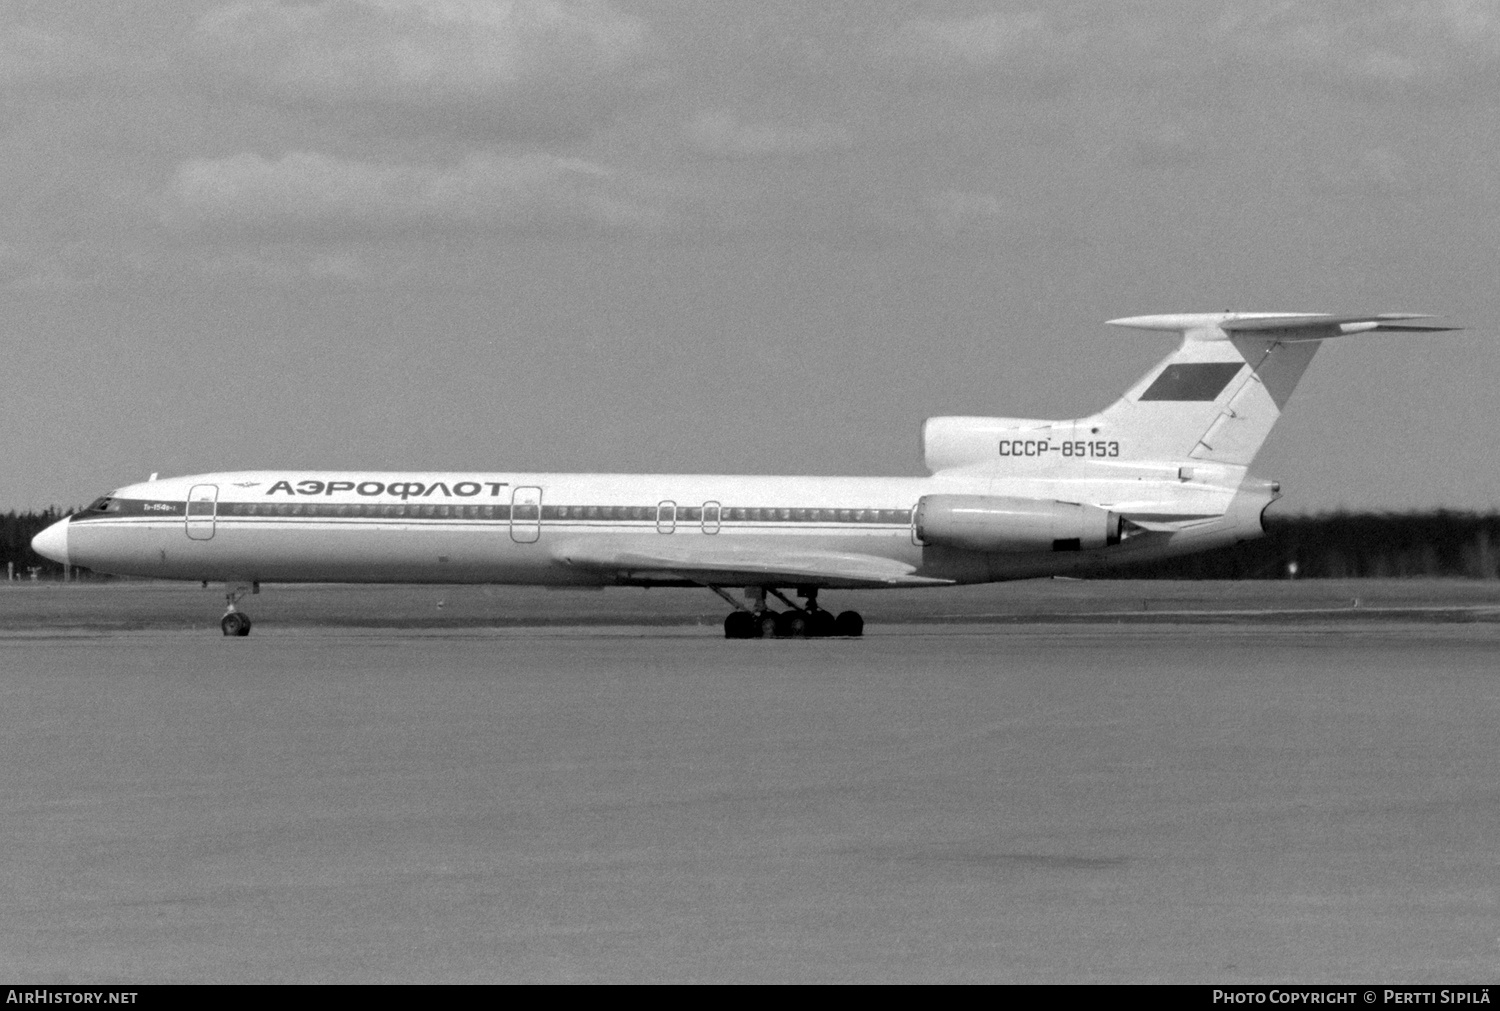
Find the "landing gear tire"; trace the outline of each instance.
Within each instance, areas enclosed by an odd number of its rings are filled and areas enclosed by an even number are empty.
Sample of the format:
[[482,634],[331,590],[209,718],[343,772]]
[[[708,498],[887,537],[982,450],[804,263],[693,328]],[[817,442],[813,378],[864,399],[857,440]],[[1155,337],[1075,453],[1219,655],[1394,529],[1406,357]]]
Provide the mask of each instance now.
[[860,614],[854,611],[846,611],[839,614],[834,621],[834,635],[848,637],[862,637],[864,622]]
[[809,634],[809,622],[807,616],[801,611],[786,611],[778,615],[776,625],[778,637],[787,638],[806,638]]
[[724,623],[725,635],[726,639],[750,639],[759,637],[760,630],[757,624],[755,615],[746,611],[735,611],[726,616]]
[[230,612],[221,619],[221,628],[225,637],[244,637],[249,635],[252,625],[250,618],[242,612]]
[[776,611],[766,610],[755,615],[756,638],[776,638],[779,634],[780,616]]
[[828,611],[818,609],[810,613],[808,620],[808,636],[823,637],[836,635],[837,619]]

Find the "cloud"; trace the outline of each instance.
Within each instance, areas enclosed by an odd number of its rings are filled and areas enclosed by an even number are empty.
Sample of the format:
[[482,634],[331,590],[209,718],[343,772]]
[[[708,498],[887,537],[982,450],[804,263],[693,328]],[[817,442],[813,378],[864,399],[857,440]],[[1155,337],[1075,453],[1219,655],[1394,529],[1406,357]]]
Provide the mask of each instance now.
[[977,238],[997,234],[1020,221],[1023,216],[1013,204],[999,195],[989,191],[950,188],[921,192],[905,197],[882,197],[868,194],[854,209],[847,225],[876,235],[916,237],[925,235],[951,238]]
[[1089,5],[1062,2],[1034,9],[1007,8],[967,17],[908,19],[873,46],[876,61],[905,75],[940,81],[977,77],[1056,82],[1070,77],[1106,73],[1121,83],[1207,81],[1228,65],[1258,75],[1294,73],[1300,80],[1359,88],[1369,95],[1449,87],[1485,76],[1492,85],[1500,68],[1500,5],[1493,0],[1232,0],[1219,5],[1191,5],[1174,14],[1164,7],[1147,17],[1131,5]]
[[1202,164],[1213,146],[1207,138],[1212,136],[1212,128],[1203,122],[1153,121],[1147,117],[1140,117],[1146,121],[1118,124],[1124,129],[1123,144],[1127,156],[1132,164],[1140,168],[1154,169]]
[[1500,8],[1491,0],[1387,0],[1380,2],[1337,0],[1316,4],[1262,0],[1258,3],[1239,3],[1214,26],[1215,34],[1234,49],[1242,61],[1263,67],[1268,63],[1294,67],[1306,76],[1358,86],[1372,92],[1395,92],[1455,84],[1500,69]]
[[1317,190],[1356,197],[1362,199],[1372,196],[1399,196],[1413,192],[1414,186],[1406,161],[1399,155],[1383,147],[1357,152],[1334,163],[1317,166],[1313,185]]
[[483,118],[505,129],[551,130],[605,117],[650,76],[642,61],[649,48],[645,24],[599,0],[346,0],[293,5],[256,0],[225,6],[202,17],[194,33],[194,44],[211,76],[225,86],[246,87],[277,102],[326,108],[359,106]]
[[66,241],[34,241],[23,247],[0,248],[0,284],[19,289],[46,290],[69,290],[102,283],[138,283],[147,277],[160,276],[163,265],[169,258],[158,246],[146,240],[117,235],[106,238],[96,236]]
[[846,127],[823,123],[816,123],[799,126],[767,123],[744,123],[734,113],[720,111],[701,114],[689,124],[686,131],[689,141],[696,149],[709,154],[730,157],[791,156],[850,149],[854,143],[854,134]]
[[1055,76],[1069,68],[1087,43],[1088,22],[1044,10],[1003,10],[967,17],[941,19],[917,18],[906,21],[874,47],[877,60],[904,72],[943,76],[989,73]]
[[45,32],[24,26],[10,26],[0,32],[0,85],[10,88],[39,83],[55,83],[73,80],[90,75],[105,67],[109,62],[100,46],[80,36]]
[[956,234],[988,229],[999,224],[1009,216],[1009,210],[1003,200],[993,193],[949,189],[923,195],[919,202],[925,225],[946,234]]
[[908,21],[900,28],[891,44],[892,50],[914,61],[954,66],[985,67],[1012,63],[1039,45],[1047,47],[1055,46],[1059,38],[1047,15],[1039,11],[996,11],[967,18],[945,19],[915,19]]
[[27,265],[27,260],[18,247],[0,240],[0,284],[21,276]]
[[453,231],[575,228],[617,230],[651,223],[655,215],[609,170],[589,162],[536,153],[515,156],[494,152],[477,152],[452,165],[396,164],[344,159],[316,152],[291,152],[274,161],[249,152],[222,159],[193,159],[179,165],[167,193],[166,221],[178,228],[238,229],[285,234],[340,232],[394,232],[435,228]]

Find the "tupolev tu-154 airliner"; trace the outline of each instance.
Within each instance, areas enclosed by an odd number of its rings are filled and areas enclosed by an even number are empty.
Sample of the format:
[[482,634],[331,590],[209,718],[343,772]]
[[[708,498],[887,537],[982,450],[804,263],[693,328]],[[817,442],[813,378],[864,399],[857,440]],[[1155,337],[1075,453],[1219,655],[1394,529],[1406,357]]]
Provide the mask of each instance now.
[[562,586],[700,586],[716,592],[734,608],[723,622],[726,638],[859,636],[864,622],[854,610],[835,615],[819,606],[819,590],[941,586],[1092,572],[1118,565],[1208,549],[1261,536],[1263,511],[1280,496],[1279,484],[1248,476],[1248,468],[1323,340],[1366,332],[1451,330],[1406,314],[1211,313],[1140,316],[1109,321],[1116,326],[1181,333],[1181,344],[1112,405],[1089,417],[1062,421],[993,417],[929,417],[921,431],[926,477],[855,477],[614,474],[252,471],[203,474],[127,485],[38,533],[32,547],[52,560],[111,574],[225,583],[227,608],[220,625],[226,636],[247,636],[252,622],[236,603],[264,582],[492,583]]

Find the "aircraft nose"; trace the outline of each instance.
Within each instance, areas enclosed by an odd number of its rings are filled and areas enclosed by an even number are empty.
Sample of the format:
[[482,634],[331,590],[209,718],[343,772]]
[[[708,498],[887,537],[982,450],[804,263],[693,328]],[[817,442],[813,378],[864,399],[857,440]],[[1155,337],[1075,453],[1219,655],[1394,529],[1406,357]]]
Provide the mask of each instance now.
[[65,518],[47,527],[32,538],[31,546],[36,553],[50,560],[65,565],[70,564],[68,545],[68,535],[69,519]]

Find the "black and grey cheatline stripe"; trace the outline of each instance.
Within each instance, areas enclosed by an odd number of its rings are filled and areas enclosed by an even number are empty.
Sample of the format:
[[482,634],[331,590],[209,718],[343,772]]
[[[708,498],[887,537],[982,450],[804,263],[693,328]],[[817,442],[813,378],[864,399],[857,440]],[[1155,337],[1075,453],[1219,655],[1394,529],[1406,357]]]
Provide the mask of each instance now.
[[[911,522],[911,508],[846,508],[769,506],[747,507],[715,505],[687,506],[664,501],[651,505],[542,505],[539,518],[535,506],[516,505],[516,519],[589,524],[645,523],[657,524],[666,519],[681,523],[823,524],[906,527]],[[217,519],[274,518],[396,520],[472,520],[508,522],[512,519],[512,505],[455,503],[283,502],[217,502]],[[110,498],[98,500],[72,518],[79,522],[127,518],[168,519],[185,517],[186,502]]]

